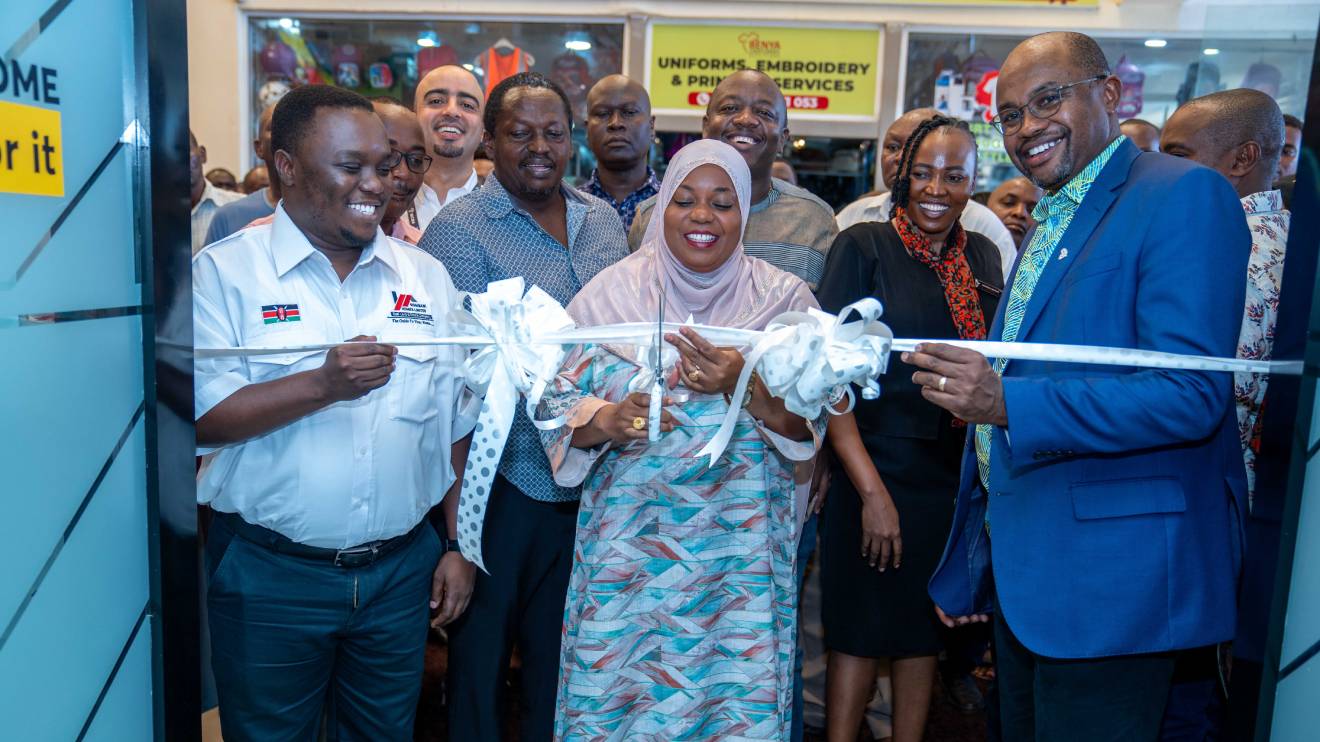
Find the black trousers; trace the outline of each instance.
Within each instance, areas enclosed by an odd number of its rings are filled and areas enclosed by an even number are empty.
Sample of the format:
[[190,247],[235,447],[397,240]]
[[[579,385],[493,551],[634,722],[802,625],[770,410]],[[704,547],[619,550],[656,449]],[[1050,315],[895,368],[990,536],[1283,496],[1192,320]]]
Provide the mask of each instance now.
[[999,611],[995,619],[995,644],[999,701],[1003,738],[1007,742],[1153,742],[1158,739],[1175,663],[1175,653],[1164,653],[1088,659],[1053,659],[1033,653],[1019,642]]
[[494,481],[483,530],[483,556],[489,575],[478,570],[472,600],[465,614],[449,627],[448,708],[450,740],[468,742],[498,742],[501,738],[501,721],[514,710],[502,708],[501,697],[513,645],[519,646],[527,714],[522,721],[521,739],[525,742],[549,742],[552,737],[565,601],[573,557],[577,503],[545,503],[530,499],[499,475]]

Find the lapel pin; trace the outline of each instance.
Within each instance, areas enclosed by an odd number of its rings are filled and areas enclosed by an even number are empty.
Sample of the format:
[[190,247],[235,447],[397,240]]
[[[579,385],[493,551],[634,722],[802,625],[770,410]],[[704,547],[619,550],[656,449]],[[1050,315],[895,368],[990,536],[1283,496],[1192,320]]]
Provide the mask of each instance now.
[[1067,258],[1068,252],[1067,248],[1062,248],[1057,259],[1061,261]]

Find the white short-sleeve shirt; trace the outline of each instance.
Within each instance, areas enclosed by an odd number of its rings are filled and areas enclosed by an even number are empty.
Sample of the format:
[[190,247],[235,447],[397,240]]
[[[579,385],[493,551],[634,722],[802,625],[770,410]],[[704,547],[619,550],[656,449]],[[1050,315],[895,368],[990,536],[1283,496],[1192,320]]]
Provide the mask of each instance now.
[[[474,424],[474,401],[463,392],[461,349],[442,346],[400,346],[394,372],[387,384],[356,400],[335,403],[294,422],[251,439],[209,451],[198,478],[198,501],[309,545],[326,548],[346,548],[408,532],[439,502],[456,477],[450,461],[450,444],[468,433]],[[359,335],[375,336],[382,342],[425,339],[450,334],[446,318],[460,298],[442,264],[421,250],[379,233],[342,283],[326,256],[314,248],[280,205],[271,224],[248,228],[205,248],[193,260],[195,347],[200,348],[283,347],[340,342]],[[195,414],[198,419],[242,387],[321,367],[325,351],[200,359],[195,360]]]
[[[1017,250],[1010,233],[993,211],[978,202],[969,200],[959,220],[965,230],[983,235],[995,244],[1000,254],[1004,280],[1008,279],[1017,256]],[[891,192],[859,199],[843,208],[836,216],[837,228],[842,231],[858,223],[869,221],[888,222],[891,205]]]

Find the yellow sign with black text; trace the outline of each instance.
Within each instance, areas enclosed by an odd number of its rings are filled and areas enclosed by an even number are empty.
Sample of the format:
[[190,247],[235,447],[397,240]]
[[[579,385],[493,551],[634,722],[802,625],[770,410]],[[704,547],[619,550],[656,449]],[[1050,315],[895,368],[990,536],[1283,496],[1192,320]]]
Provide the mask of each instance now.
[[879,28],[796,27],[653,23],[650,27],[649,60],[647,85],[654,111],[704,111],[711,92],[722,78],[741,69],[760,70],[776,80],[794,117],[829,118],[873,118],[877,115]]
[[61,113],[57,110],[0,101],[0,192],[60,197],[64,195],[61,130]]

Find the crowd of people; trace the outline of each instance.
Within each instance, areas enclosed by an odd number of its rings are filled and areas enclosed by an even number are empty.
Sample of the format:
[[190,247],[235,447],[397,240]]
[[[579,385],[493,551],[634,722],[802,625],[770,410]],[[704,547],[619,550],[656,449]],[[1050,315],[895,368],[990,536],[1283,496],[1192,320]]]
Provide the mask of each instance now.
[[[1220,649],[1235,638],[1236,597],[1268,376],[1001,360],[935,341],[891,358],[877,398],[807,420],[785,408],[755,372],[737,399],[746,348],[720,346],[689,327],[664,337],[666,351],[609,342],[572,347],[534,416],[565,423],[548,431],[519,404],[502,456],[484,445],[466,349],[416,342],[454,334],[451,313],[493,282],[518,276],[559,302],[579,326],[657,320],[759,330],[783,312],[840,309],[874,296],[896,337],[1098,345],[1269,360],[1290,216],[1275,182],[1293,177],[1302,126],[1262,93],[1241,88],[1183,104],[1162,128],[1116,115],[1123,88],[1092,38],[1062,31],[1028,38],[1004,60],[993,123],[1020,175],[980,192],[977,142],[966,124],[927,108],[905,112],[884,132],[879,155],[884,187],[838,212],[785,176],[786,99],[769,76],[749,69],[728,75],[712,92],[699,139],[677,151],[658,178],[649,159],[655,126],[645,86],[620,74],[599,80],[587,95],[587,139],[597,167],[579,188],[563,179],[572,152],[573,109],[564,91],[539,73],[515,73],[487,92],[469,70],[449,65],[427,73],[410,103],[313,84],[295,88],[262,114],[254,150],[269,172],[268,186],[230,197],[201,176],[206,152],[193,139],[194,331],[198,348],[335,346],[331,350],[199,356],[195,365],[199,503],[215,512],[205,543],[209,645],[225,738],[411,740],[429,631],[444,631],[448,654],[446,701],[451,740],[501,740],[506,715],[520,714],[521,740],[799,740],[803,737],[799,591],[818,537],[827,666],[826,733],[831,742],[856,740],[883,659],[891,666],[894,741],[922,740],[937,674],[969,672],[937,658],[994,653],[989,736],[1005,740],[1151,740],[1224,726]],[[494,476],[482,518],[483,570],[459,549],[458,513],[465,468]],[[739,410],[730,444],[711,466],[699,455],[731,407]],[[520,666],[523,705],[512,709],[506,696],[511,660]],[[659,432],[647,429],[655,375],[664,389]]]

